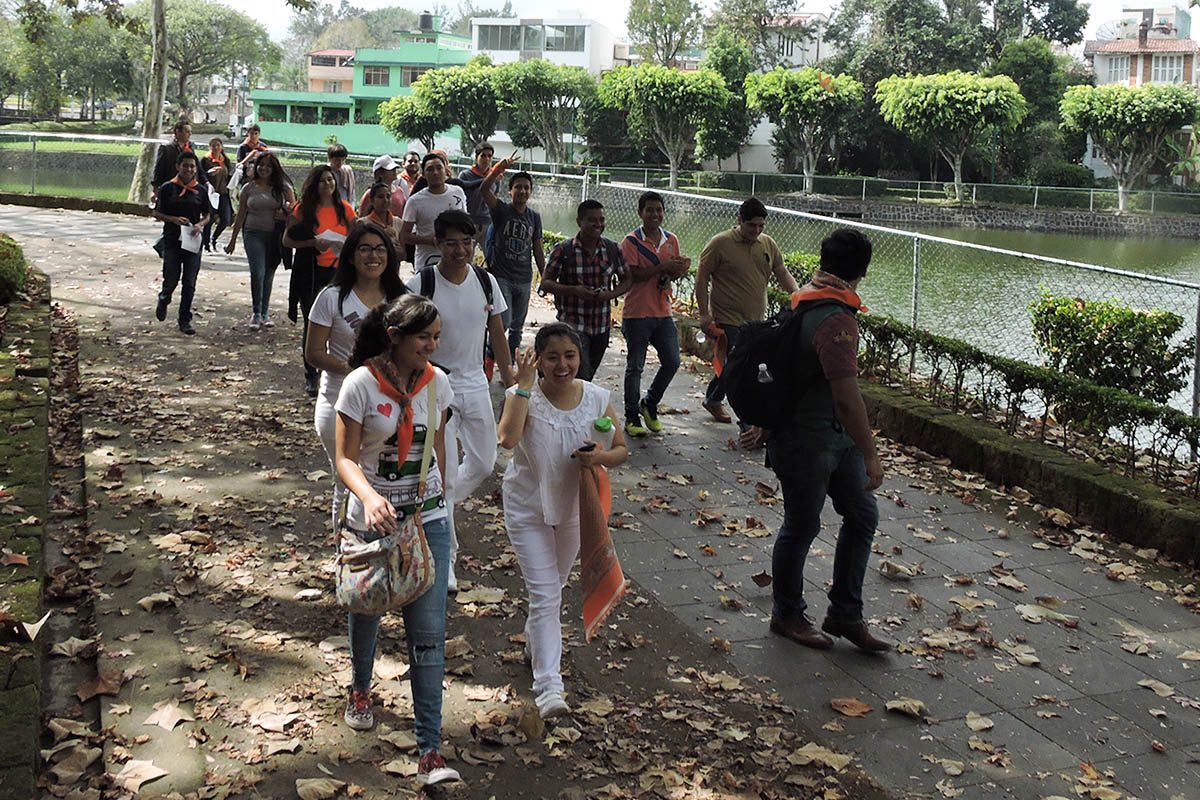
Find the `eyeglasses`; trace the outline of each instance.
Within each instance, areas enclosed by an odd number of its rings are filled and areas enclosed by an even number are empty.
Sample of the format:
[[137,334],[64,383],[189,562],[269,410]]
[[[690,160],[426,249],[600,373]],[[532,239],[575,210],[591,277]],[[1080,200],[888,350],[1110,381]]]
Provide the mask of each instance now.
[[474,246],[475,242],[473,238],[466,238],[462,239],[444,239],[439,242],[439,246],[446,246],[454,248],[470,248]]
[[386,257],[388,250],[387,245],[380,245],[374,246],[362,244],[356,247],[356,253],[359,255],[365,256],[373,254]]

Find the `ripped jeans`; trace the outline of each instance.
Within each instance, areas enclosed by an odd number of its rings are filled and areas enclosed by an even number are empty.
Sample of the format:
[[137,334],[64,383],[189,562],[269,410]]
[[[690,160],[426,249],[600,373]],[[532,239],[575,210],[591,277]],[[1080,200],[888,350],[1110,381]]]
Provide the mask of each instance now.
[[[450,536],[448,518],[442,518],[424,523],[424,531],[436,564],[436,577],[434,587],[402,610],[409,661],[409,672],[415,717],[414,728],[420,754],[440,748],[441,740],[441,719]],[[350,612],[348,616],[350,648],[354,689],[370,690],[380,617]],[[368,532],[359,534],[369,541],[382,536]]]

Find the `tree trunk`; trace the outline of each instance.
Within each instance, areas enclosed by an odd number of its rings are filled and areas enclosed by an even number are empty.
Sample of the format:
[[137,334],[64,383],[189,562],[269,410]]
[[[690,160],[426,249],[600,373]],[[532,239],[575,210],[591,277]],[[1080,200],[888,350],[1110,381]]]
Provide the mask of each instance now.
[[1128,209],[1128,197],[1129,187],[1126,181],[1118,180],[1118,214],[1124,214]]
[[[150,0],[150,20],[152,49],[147,92],[144,104],[144,116],[141,136],[145,139],[155,139],[159,136],[162,120],[162,107],[166,89],[167,69],[166,65],[167,33],[165,18],[165,0]],[[127,198],[131,202],[147,203],[150,195],[150,185],[158,143],[145,141],[142,146]]]
[[950,163],[953,171],[956,199],[957,203],[962,203],[964,198],[964,188],[962,178],[962,170],[963,154],[958,152]]
[[739,148],[736,154],[737,160],[737,171],[740,172],[743,170],[741,158],[741,149]]
[[680,157],[672,153],[668,153],[669,163],[669,189],[674,192],[678,187],[678,173]]

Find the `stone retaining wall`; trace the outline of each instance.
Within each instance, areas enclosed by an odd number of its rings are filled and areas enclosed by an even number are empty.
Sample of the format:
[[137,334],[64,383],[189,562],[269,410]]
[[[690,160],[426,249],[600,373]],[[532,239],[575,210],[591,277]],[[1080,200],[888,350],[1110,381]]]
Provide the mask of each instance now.
[[1053,209],[1019,209],[979,206],[960,207],[931,204],[865,202],[823,198],[809,199],[792,195],[763,198],[769,205],[889,226],[943,226],[1047,232],[1062,232],[1106,236],[1141,236],[1200,237],[1200,216],[1130,214],[1119,216],[1111,212],[1096,212]]
[[[48,509],[48,429],[51,319],[49,282],[44,274],[30,268],[30,280],[26,288],[30,299],[11,302],[0,338],[0,548],[28,558],[28,565],[0,566],[0,608],[11,618],[24,622],[37,622],[43,613],[43,567],[42,548]],[[42,671],[41,644],[19,643],[6,633],[0,633],[0,754],[0,800],[26,800],[34,795],[40,729]]]

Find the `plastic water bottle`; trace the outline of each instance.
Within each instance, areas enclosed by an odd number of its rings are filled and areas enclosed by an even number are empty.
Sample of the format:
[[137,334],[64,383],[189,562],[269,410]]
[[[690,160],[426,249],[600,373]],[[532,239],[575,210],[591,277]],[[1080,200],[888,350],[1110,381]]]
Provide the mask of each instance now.
[[707,337],[703,329],[698,328],[695,335],[695,342],[698,344],[703,344],[707,341]]
[[757,383],[764,384],[773,383],[774,379],[765,363],[760,363],[758,366]]
[[596,419],[593,426],[594,430],[593,438],[604,450],[608,450],[612,448],[614,437],[614,424],[611,418],[606,415]]

